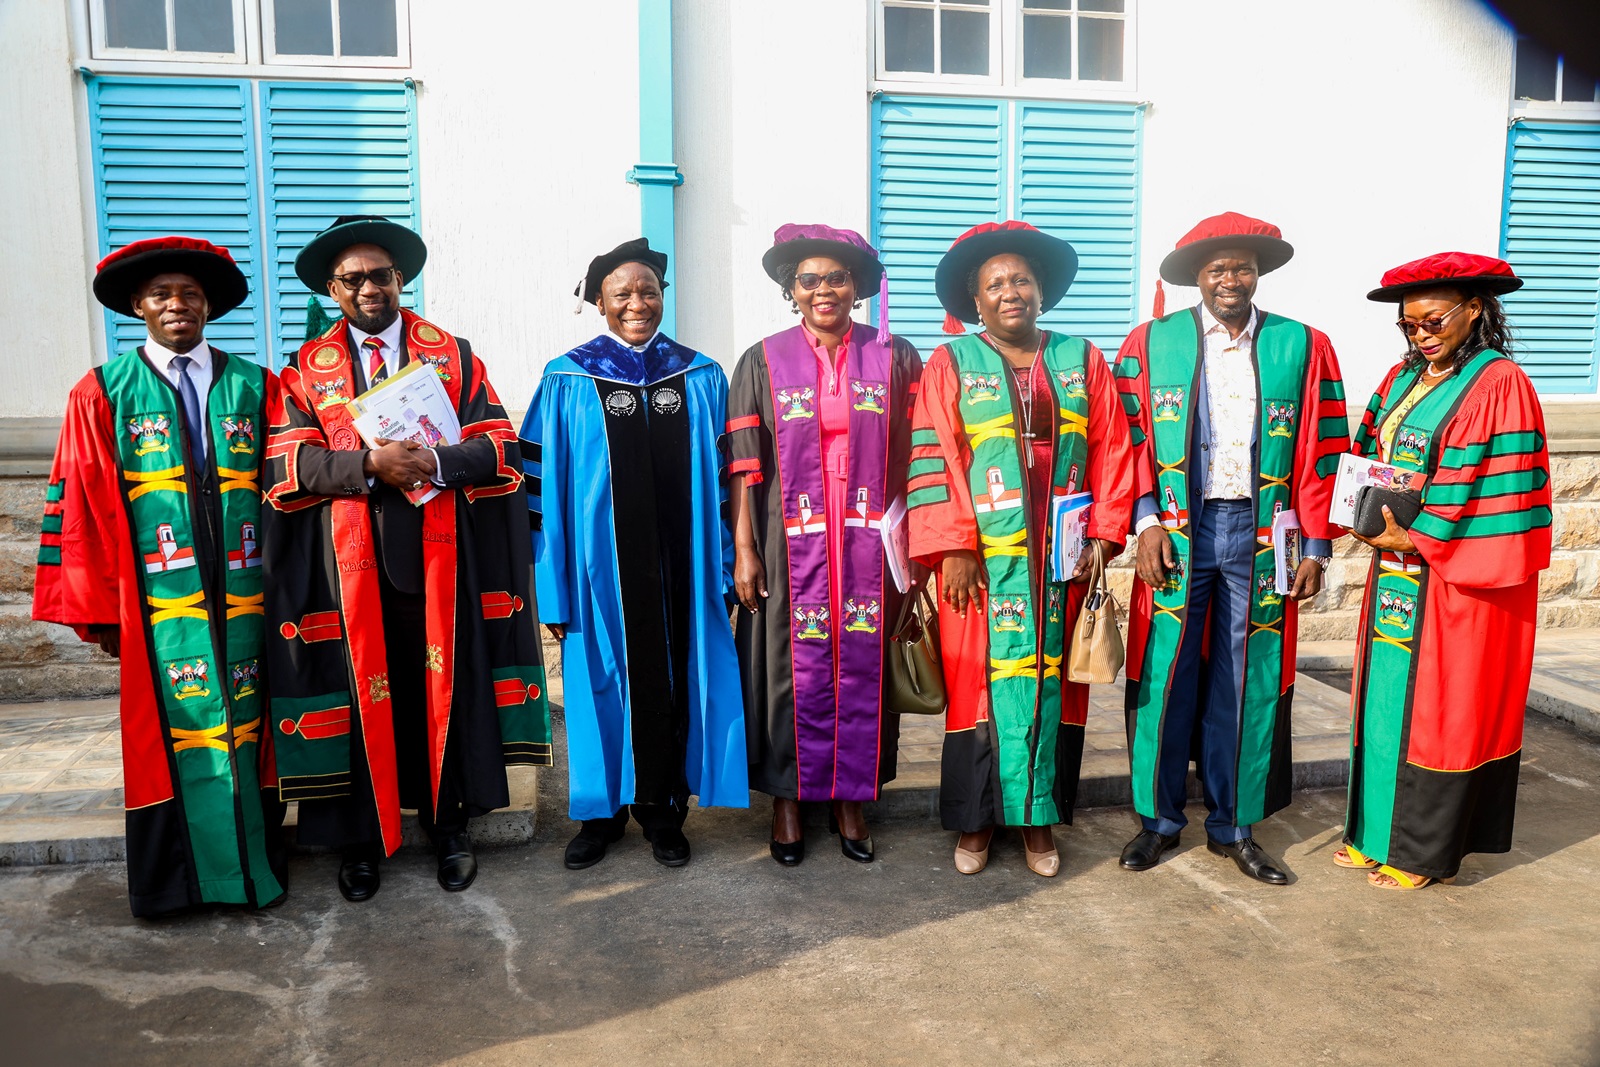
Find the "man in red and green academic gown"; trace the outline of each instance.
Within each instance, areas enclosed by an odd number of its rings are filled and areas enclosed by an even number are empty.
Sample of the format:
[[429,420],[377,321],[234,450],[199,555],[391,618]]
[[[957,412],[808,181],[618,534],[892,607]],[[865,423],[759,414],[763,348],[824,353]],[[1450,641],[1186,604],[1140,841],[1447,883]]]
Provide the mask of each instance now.
[[208,346],[204,326],[244,303],[249,285],[227,250],[200,239],[174,236],[137,241],[101,261],[93,285],[96,298],[112,311],[145,320],[147,342],[116,355],[81,379],[71,392],[47,492],[33,606],[34,619],[67,625],[120,660],[127,863],[131,912],[144,918],[207,902],[267,906],[282,899],[287,885],[270,736],[264,730],[260,468],[265,449],[263,410],[277,383],[263,367]]
[[[1143,827],[1121,855],[1124,869],[1147,870],[1177,844],[1183,826],[1188,765],[1193,757],[1208,811],[1206,831],[1210,851],[1232,858],[1245,875],[1269,884],[1287,884],[1287,875],[1253,837],[1252,826],[1288,804],[1292,780],[1290,712],[1295,672],[1296,604],[1318,593],[1337,530],[1327,522],[1334,477],[1348,438],[1343,386],[1334,350],[1324,333],[1253,306],[1258,277],[1287,263],[1294,251],[1271,224],[1231,212],[1205,219],[1183,237],[1161,265],[1162,280],[1201,289],[1200,304],[1163,317],[1139,325],[1120,349],[1117,374],[1137,456],[1136,571],[1127,656],[1127,720],[1134,805]],[[1276,517],[1292,510],[1306,539],[1305,553],[1286,595],[1277,593],[1271,531]]]
[[[400,846],[400,808],[414,808],[436,849],[439,884],[448,891],[466,890],[478,872],[467,831],[469,818],[509,804],[505,763],[548,765],[551,759],[548,708],[534,601],[526,503],[516,435],[470,343],[400,307],[401,288],[421,272],[427,250],[417,233],[379,216],[343,216],[310,241],[295,260],[297,276],[310,288],[332,295],[346,317],[304,345],[283,371],[281,401],[271,412],[268,501],[268,655],[277,679],[271,704],[284,800],[300,800],[298,840],[340,848],[339,888],[348,901],[367,901],[379,889],[379,860]],[[424,440],[362,442],[345,402],[418,360],[435,370],[462,427],[460,443],[428,445]],[[407,497],[431,486],[439,491],[416,505]]]

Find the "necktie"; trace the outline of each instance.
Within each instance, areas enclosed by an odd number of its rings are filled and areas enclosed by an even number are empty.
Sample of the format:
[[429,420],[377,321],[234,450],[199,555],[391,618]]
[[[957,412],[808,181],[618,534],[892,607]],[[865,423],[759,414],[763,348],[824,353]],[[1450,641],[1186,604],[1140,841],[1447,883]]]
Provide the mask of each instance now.
[[197,390],[188,372],[193,363],[193,358],[183,355],[173,357],[170,365],[178,374],[178,388],[184,412],[185,430],[192,454],[197,462],[202,466],[206,463],[208,441],[200,415],[200,408]]
[[387,378],[388,374],[387,364],[383,356],[383,342],[376,336],[365,339],[362,343],[363,348],[367,350],[368,356],[368,378],[369,386],[375,386]]

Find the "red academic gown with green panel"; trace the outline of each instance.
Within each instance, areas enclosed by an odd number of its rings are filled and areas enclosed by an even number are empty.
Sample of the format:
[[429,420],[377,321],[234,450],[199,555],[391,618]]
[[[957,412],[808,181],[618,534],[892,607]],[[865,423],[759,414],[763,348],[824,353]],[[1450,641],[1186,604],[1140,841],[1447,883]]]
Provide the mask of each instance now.
[[[1533,384],[1515,363],[1486,351],[1457,373],[1477,377],[1435,427],[1418,425],[1422,404],[1406,421],[1426,435],[1424,509],[1409,531],[1416,554],[1374,552],[1362,608],[1353,691],[1352,756],[1345,841],[1367,856],[1412,874],[1452,878],[1466,853],[1510,850],[1523,726],[1537,624],[1538,574],[1550,564],[1552,503],[1542,411]],[[1386,397],[1400,397],[1416,373],[1401,364],[1390,371],[1369,404],[1352,451],[1374,457]]]

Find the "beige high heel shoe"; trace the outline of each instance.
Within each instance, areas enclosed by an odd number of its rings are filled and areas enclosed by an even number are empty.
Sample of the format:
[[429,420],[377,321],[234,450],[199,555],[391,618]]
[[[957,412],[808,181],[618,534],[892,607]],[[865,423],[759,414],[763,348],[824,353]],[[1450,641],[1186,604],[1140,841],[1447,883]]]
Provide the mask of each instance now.
[[1052,844],[1048,851],[1036,852],[1029,848],[1027,834],[1023,832],[1023,842],[1027,867],[1041,877],[1052,878],[1058,875],[1060,868],[1060,855],[1053,842],[1053,834],[1051,834]]
[[954,852],[954,863],[958,872],[964,875],[974,875],[984,870],[987,864],[989,855],[989,843],[992,842],[993,833],[992,828],[988,840],[981,851],[972,851],[960,847],[959,840]]

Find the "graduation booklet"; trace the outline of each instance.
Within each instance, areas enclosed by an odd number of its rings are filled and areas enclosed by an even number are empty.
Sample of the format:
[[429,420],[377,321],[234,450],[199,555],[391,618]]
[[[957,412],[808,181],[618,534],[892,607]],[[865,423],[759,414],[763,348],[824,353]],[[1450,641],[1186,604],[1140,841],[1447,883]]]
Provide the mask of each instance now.
[[[378,439],[415,442],[425,447],[459,444],[461,437],[459,421],[449,395],[433,366],[421,361],[413,361],[396,373],[345,404],[355,426],[369,448],[376,448]],[[431,484],[404,494],[417,507],[439,494],[439,488]]]
[[1276,566],[1275,583],[1275,592],[1281,595],[1290,593],[1300,564],[1303,558],[1303,536],[1296,512],[1291,509],[1276,513],[1271,528],[1271,537]]
[[1053,582],[1062,582],[1071,579],[1085,543],[1089,508],[1093,502],[1092,492],[1082,492],[1052,497],[1050,522],[1052,537],[1051,566]]
[[904,593],[910,589],[912,584],[908,537],[909,533],[906,524],[907,508],[904,495],[896,498],[885,511],[880,524],[880,533],[891,577],[898,591]]
[[1368,485],[1374,485],[1398,491],[1420,491],[1427,480],[1423,472],[1406,470],[1352,453],[1344,453],[1341,458],[1335,481],[1329,519],[1331,523],[1349,529],[1356,524],[1356,497],[1360,489]]

